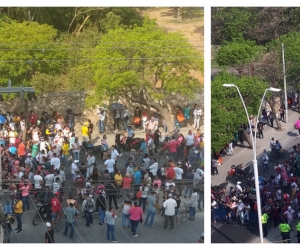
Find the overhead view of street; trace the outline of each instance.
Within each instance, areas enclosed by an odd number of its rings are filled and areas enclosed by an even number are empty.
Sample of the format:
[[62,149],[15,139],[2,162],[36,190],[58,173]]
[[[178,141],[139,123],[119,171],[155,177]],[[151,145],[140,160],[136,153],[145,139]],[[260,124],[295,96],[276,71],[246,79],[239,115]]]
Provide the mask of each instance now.
[[294,55],[299,52],[300,34],[294,24],[299,22],[299,16],[293,14],[300,13],[300,8],[286,7],[282,8],[272,7],[217,7],[212,9],[212,26],[211,35],[212,41],[211,110],[211,145],[212,149],[211,168],[211,223],[212,243],[300,243],[300,209],[299,205],[300,193],[299,189],[300,181],[300,125],[299,102],[299,62]]
[[204,243],[204,119],[204,9],[200,7],[0,7],[0,244],[49,243],[107,243],[182,243],[193,244]]

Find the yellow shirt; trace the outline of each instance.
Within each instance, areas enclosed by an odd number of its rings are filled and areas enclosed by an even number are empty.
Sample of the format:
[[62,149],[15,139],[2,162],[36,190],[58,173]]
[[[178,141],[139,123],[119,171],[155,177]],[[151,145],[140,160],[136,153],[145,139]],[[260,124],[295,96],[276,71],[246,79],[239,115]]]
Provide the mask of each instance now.
[[21,200],[17,202],[14,207],[14,212],[17,214],[23,213],[23,204]]
[[82,136],[84,136],[88,137],[88,127],[84,126],[82,126]]
[[68,155],[69,146],[70,145],[66,143],[64,144],[63,145],[62,149],[63,151],[63,155]]
[[122,175],[116,174],[115,174],[114,178],[117,184],[117,185],[121,186],[122,185],[122,181],[123,179]]

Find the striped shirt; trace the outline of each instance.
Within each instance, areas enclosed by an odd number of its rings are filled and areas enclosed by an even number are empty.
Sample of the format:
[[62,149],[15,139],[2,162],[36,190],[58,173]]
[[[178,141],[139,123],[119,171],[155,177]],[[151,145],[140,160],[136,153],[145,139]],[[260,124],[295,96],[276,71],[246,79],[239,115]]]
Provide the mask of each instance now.
[[195,117],[203,115],[202,114],[202,110],[200,109],[195,109],[193,113],[193,114]]

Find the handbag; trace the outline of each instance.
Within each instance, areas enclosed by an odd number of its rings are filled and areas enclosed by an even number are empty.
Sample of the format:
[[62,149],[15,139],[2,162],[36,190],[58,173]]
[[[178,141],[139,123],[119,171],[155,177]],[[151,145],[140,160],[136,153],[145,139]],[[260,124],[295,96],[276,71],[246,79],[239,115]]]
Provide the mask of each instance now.
[[142,224],[143,222],[143,218],[141,214],[139,222]]

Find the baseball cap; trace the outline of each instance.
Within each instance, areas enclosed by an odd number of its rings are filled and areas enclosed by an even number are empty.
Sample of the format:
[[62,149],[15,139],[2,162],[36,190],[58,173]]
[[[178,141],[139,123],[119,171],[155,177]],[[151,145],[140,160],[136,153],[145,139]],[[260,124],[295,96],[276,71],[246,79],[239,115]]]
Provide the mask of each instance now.
[[239,180],[237,183],[238,185],[242,183],[240,182]]
[[173,197],[173,194],[169,193],[171,194],[168,194],[168,197],[171,198]]
[[55,192],[55,195],[58,196],[59,196],[59,192]]
[[30,154],[29,152],[27,156],[31,156],[31,152]]
[[70,202],[70,205],[74,205],[74,202]]
[[91,194],[88,196],[91,198],[94,196]]
[[50,228],[51,227],[51,223],[47,222],[46,225],[47,228]]
[[79,160],[74,160],[74,163],[79,163]]

